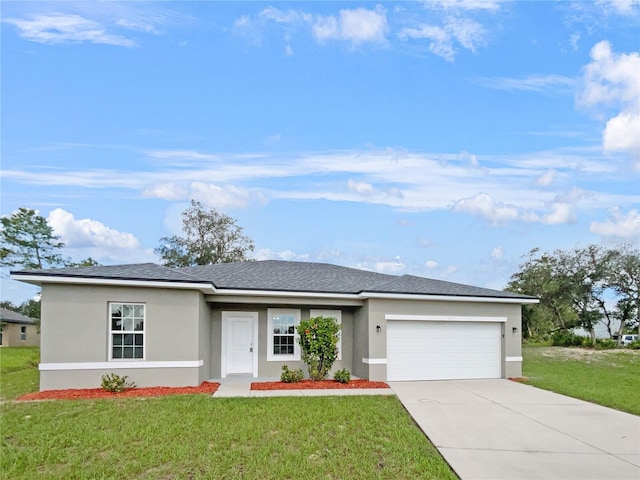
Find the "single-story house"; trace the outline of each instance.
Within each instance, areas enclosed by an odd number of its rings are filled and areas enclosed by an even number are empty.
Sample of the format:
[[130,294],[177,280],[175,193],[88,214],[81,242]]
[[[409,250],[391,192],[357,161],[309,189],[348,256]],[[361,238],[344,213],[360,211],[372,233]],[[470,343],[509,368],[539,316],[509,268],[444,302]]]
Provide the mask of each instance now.
[[332,316],[342,324],[339,357],[333,369],[348,368],[355,377],[379,381],[520,377],[521,373],[521,305],[538,302],[534,297],[408,275],[397,276],[326,264],[266,260],[169,269],[152,263],[22,271],[11,272],[11,278],[42,287],[40,390],[97,387],[104,373],[126,375],[139,386],[185,386],[231,375],[279,377],[282,365],[304,369],[294,327],[302,320],[316,316]]
[[0,322],[1,326],[0,335],[0,347],[31,346],[38,346],[40,343],[40,333],[38,330],[37,320],[4,308],[0,308]]

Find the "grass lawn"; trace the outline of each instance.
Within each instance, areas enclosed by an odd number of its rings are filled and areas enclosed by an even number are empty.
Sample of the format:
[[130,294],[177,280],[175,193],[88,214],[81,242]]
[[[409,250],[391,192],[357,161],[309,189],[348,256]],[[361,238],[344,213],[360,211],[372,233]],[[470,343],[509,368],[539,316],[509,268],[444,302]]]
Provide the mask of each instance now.
[[640,351],[624,349],[606,350],[594,350],[582,348],[523,346],[523,374],[531,385],[634,414],[640,415],[639,389],[640,381]]
[[[145,479],[194,478],[257,479],[368,479],[372,478],[405,479],[457,479],[437,451],[415,425],[395,396],[228,398],[213,399],[206,395],[182,395],[169,397],[33,402],[3,402],[1,420],[0,477],[13,479],[82,478],[132,478]],[[19,369],[13,373],[29,374],[29,369]],[[4,363],[6,352],[1,352],[0,362]]]
[[38,390],[39,382],[39,373],[37,369],[39,361],[39,347],[4,347],[0,349],[0,400],[13,399],[27,393]]

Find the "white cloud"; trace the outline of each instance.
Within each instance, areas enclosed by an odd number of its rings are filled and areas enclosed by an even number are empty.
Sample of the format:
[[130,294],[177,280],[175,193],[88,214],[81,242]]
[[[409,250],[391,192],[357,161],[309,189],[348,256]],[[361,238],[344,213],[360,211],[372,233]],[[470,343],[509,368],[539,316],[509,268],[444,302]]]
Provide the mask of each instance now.
[[223,209],[230,208],[239,208],[244,207],[254,200],[256,200],[262,203],[266,202],[266,197],[262,194],[252,192],[249,190],[230,185],[220,186],[213,184],[201,182],[193,182],[190,186],[190,195],[191,197],[215,208]]
[[361,195],[370,195],[375,193],[375,189],[371,184],[364,182],[358,182],[350,179],[347,183],[348,190],[352,191]]
[[278,252],[272,250],[267,248],[264,248],[259,250],[255,253],[254,258],[256,260],[274,260],[297,261],[309,261],[309,254],[302,254],[294,252],[290,250],[286,250]]
[[406,265],[397,259],[393,261],[379,262],[375,262],[373,265],[373,269],[377,272],[381,273],[396,274],[404,270]]
[[607,121],[603,134],[603,146],[605,151],[610,152],[623,151],[640,152],[640,114],[636,114],[629,112],[623,112]]
[[137,44],[132,40],[120,35],[109,34],[103,26],[96,21],[74,14],[54,14],[36,15],[29,19],[9,18],[2,20],[17,27],[21,37],[27,40],[39,43],[51,44],[88,42],[92,43],[126,47],[133,47]]
[[139,241],[132,233],[120,232],[105,225],[98,221],[90,219],[75,219],[74,215],[60,208],[56,208],[50,212],[47,218],[48,224],[52,227],[54,234],[60,236],[62,241],[69,247],[74,248],[92,247],[111,248],[119,248],[134,249],[140,247]]
[[143,190],[142,194],[144,197],[155,198],[174,201],[175,200],[181,200],[187,198],[188,194],[187,190],[182,185],[169,182],[165,182],[161,183],[158,183]]
[[576,221],[576,216],[573,205],[569,203],[557,202],[552,204],[550,213],[543,216],[541,222],[552,225],[561,224],[572,223]]
[[614,113],[606,123],[603,132],[603,147],[606,152],[628,151],[640,163],[640,104],[640,52],[624,53],[613,52],[610,42],[602,41],[594,46],[591,51],[591,62],[584,69],[583,81],[584,86],[577,100],[578,104],[587,107],[602,109]]
[[492,248],[491,257],[492,259],[497,260],[503,258],[504,254],[504,250],[502,246],[498,244],[498,246],[493,249]]
[[435,261],[431,260],[427,260],[425,263],[425,267],[428,269],[435,269],[439,267],[439,263]]
[[433,0],[427,3],[430,6],[438,6],[446,9],[469,10],[481,10],[496,11],[500,9],[504,0]]
[[528,91],[542,93],[542,92],[563,91],[569,91],[574,88],[576,83],[575,79],[566,76],[555,74],[537,74],[519,78],[505,77],[478,77],[475,82],[485,87],[498,90],[511,91]]
[[429,50],[433,53],[441,57],[450,62],[454,62],[457,47],[461,47],[468,50],[475,52],[477,48],[485,43],[486,29],[480,24],[474,20],[466,18],[452,17],[446,19],[442,26],[423,24],[416,27],[404,28],[398,35],[400,39],[405,40],[409,39],[416,40],[429,40]]
[[556,174],[556,170],[550,169],[535,179],[535,185],[540,186],[547,186],[551,184]]
[[510,205],[497,202],[489,195],[485,193],[480,193],[475,196],[458,200],[453,203],[452,208],[455,211],[466,212],[489,220],[493,223],[501,223],[507,221],[518,219],[519,215],[517,207]]
[[640,0],[598,0],[597,3],[605,8],[605,12],[610,13],[617,14],[623,16],[633,16],[638,15],[638,8],[640,5]]
[[333,15],[316,17],[313,26],[313,33],[316,39],[321,43],[330,40],[342,40],[350,42],[354,45],[359,45],[368,42],[377,43],[381,43],[385,41],[385,34],[387,26],[386,11],[381,6],[377,6],[374,11],[364,8],[346,9],[340,10],[338,18]]
[[640,235],[640,214],[637,209],[632,209],[626,214],[622,213],[618,207],[611,210],[611,218],[602,222],[592,222],[590,226],[590,231],[604,236],[615,237],[632,237],[637,239]]

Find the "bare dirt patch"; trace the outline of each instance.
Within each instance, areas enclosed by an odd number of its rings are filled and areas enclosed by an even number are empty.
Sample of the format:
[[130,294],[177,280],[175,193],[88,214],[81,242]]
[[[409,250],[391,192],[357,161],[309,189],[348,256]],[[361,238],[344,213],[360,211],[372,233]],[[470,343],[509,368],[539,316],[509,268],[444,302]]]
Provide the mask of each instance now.
[[586,348],[572,347],[539,347],[534,350],[542,356],[569,360],[573,360],[586,361],[584,362],[605,360],[611,355],[623,354],[630,355],[636,355],[640,356],[640,350],[626,349],[620,349],[598,350]]
[[153,387],[133,388],[117,393],[112,393],[101,388],[89,389],[77,389],[51,390],[31,393],[21,396],[16,400],[61,400],[84,399],[114,398],[133,397],[152,397],[183,394],[212,394],[218,389],[220,384],[215,382],[204,382],[200,385],[195,387]]
[[293,383],[277,382],[253,382],[251,385],[251,390],[292,390],[315,389],[360,389],[383,388],[390,388],[385,382],[379,382],[359,379],[357,380],[352,380],[345,384],[332,380],[315,381],[311,380],[304,380],[300,382]]

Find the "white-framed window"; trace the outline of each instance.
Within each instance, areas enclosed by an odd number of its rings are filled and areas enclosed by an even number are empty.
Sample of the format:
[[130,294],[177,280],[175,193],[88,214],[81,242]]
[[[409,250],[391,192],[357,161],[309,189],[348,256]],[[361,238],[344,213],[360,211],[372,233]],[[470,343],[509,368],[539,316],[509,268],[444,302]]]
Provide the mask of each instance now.
[[26,341],[27,337],[27,327],[25,326],[21,326],[20,329],[20,340],[22,341]]
[[140,303],[126,303],[110,302],[109,307],[110,337],[110,360],[133,359],[139,360],[144,359],[145,305]]
[[268,309],[268,331],[267,360],[270,361],[293,360],[293,361],[300,360],[300,349],[296,328],[299,324],[301,315],[299,309]]
[[[321,317],[319,316],[326,317],[335,318],[338,324],[342,325],[342,314],[341,310],[332,310],[310,309],[310,318]],[[342,329],[340,329],[339,336],[337,345],[338,353],[338,360],[342,360]]]

